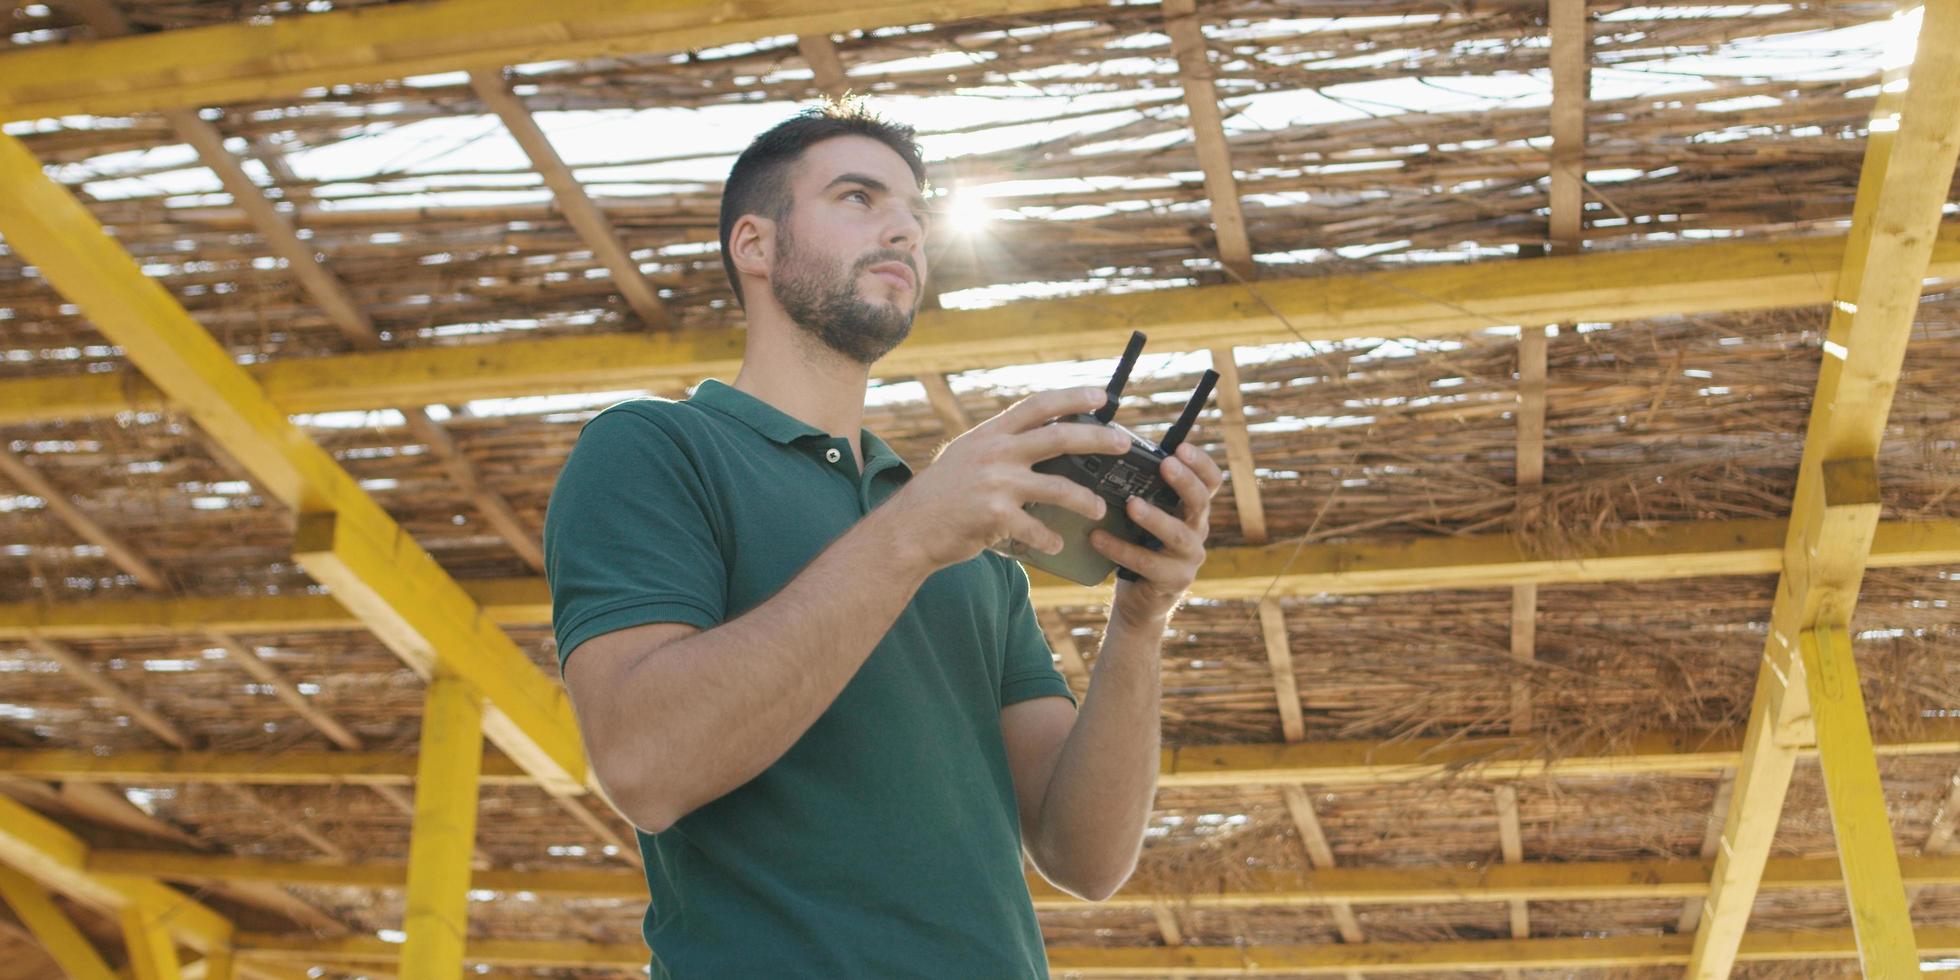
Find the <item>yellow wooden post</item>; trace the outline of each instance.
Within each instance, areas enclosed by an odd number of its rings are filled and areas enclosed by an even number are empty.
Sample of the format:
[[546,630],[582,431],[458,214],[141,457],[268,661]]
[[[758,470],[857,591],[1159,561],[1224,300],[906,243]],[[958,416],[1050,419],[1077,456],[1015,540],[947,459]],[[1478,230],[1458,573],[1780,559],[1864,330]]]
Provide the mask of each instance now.
[[1888,816],[1849,635],[1844,628],[1835,626],[1804,631],[1801,641],[1818,741],[1819,757],[1864,977],[1872,980],[1917,977],[1920,972],[1901,869]]
[[467,912],[478,798],[478,778],[483,754],[482,697],[467,681],[439,673],[429,685],[422,724],[408,873],[405,923],[406,942],[401,949],[399,975],[426,980],[461,977],[467,929]]
[[52,900],[51,894],[32,879],[9,867],[0,864],[0,895],[70,980],[113,980],[115,974],[87,938]]
[[164,913],[155,904],[140,901],[129,904],[122,910],[120,919],[134,980],[181,980],[183,971],[174,942],[164,922]]

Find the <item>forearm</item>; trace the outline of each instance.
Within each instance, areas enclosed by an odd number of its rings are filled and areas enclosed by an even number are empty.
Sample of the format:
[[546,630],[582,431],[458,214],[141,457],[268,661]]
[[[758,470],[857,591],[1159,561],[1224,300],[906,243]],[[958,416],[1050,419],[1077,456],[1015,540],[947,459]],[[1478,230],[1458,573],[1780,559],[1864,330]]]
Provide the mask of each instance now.
[[1095,901],[1108,897],[1130,876],[1140,852],[1145,826],[1152,810],[1159,768],[1162,622],[1136,629],[1113,619],[1103,641],[1080,713],[1061,748],[1042,801],[1036,839],[1029,846],[1037,865],[1059,884]]
[[873,513],[825,550],[770,599],[725,624],[659,647],[638,658],[619,677],[608,702],[632,716],[616,719],[611,731],[634,733],[623,745],[611,746],[609,789],[624,808],[631,794],[635,820],[655,831],[752,779],[781,757],[834,701],[892,625],[929,573],[916,563],[897,560],[893,529]]

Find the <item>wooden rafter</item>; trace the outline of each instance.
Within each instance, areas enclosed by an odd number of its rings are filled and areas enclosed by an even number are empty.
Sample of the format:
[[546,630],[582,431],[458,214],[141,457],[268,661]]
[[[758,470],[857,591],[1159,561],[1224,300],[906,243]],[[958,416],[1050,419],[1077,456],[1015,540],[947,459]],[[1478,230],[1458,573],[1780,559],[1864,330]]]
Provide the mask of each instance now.
[[[395,10],[362,10],[309,15],[304,23],[232,24],[58,47],[69,49],[8,52],[0,68],[0,118],[19,119],[76,114],[118,115],[167,107],[214,104],[295,94],[317,85],[379,81],[470,67],[699,49],[781,35],[801,35],[913,24],[921,17],[916,5],[864,0],[819,7],[782,0],[751,0],[733,17],[725,6],[695,4],[676,7],[670,0],[574,1],[547,5],[498,3],[493,0],[446,0]],[[934,21],[1055,11],[1079,5],[1079,0],[946,0],[933,9]]]
[[[1158,781],[1163,788],[1298,784],[1333,787],[1399,784],[1453,773],[1498,782],[1552,775],[1567,778],[1665,773],[1712,774],[1737,766],[1745,748],[1737,736],[1709,730],[1646,732],[1621,745],[1565,744],[1554,758],[1545,755],[1537,738],[1507,736],[1208,745],[1195,745],[1165,750]],[[128,751],[105,755],[68,749],[0,749],[0,778],[184,784],[237,783],[260,785],[407,785],[413,780],[415,757],[392,752],[354,752],[294,749],[270,758],[257,752],[173,751]],[[1912,737],[1878,740],[1875,751],[1882,757],[1960,754],[1960,720],[1932,719]],[[481,778],[484,785],[534,785],[536,779],[509,757],[492,752],[483,760]],[[1815,747],[1797,749],[1798,758],[1816,758]]]
[[[1282,797],[1294,826],[1299,835],[1312,867],[1318,872],[1335,869],[1337,861],[1307,790],[1303,786],[1290,785],[1282,787]],[[1353,911],[1351,901],[1334,900],[1327,905],[1344,944],[1362,944],[1366,938]]]
[[[1588,48],[1590,31],[1585,0],[1550,0],[1548,21],[1552,90],[1550,125],[1552,138],[1548,245],[1555,254],[1573,254],[1581,248],[1583,222],[1581,188],[1584,182],[1586,106],[1589,100]],[[1534,322],[1520,326],[1518,352],[1518,404],[1515,417],[1517,436],[1514,480],[1521,498],[1543,483],[1547,408],[1547,328]],[[1525,665],[1536,659],[1537,584],[1513,586],[1510,640],[1510,655]],[[1518,802],[1515,787],[1503,786],[1496,791],[1501,850],[1506,864],[1524,860]],[[1522,667],[1511,691],[1511,732],[1522,735],[1534,729],[1534,714],[1528,667]],[[1509,902],[1509,925],[1513,939],[1529,938],[1530,922],[1527,903],[1517,899]],[[1528,508],[1520,516],[1527,524],[1539,516]]]
[[849,91],[846,71],[834,42],[828,34],[806,34],[796,38],[799,52],[812,69],[815,86],[823,95],[832,100],[843,100]]
[[116,915],[134,904],[168,912],[161,921],[177,940],[206,955],[231,945],[232,924],[211,909],[140,871],[103,876],[86,869],[90,849],[81,839],[49,819],[9,799],[0,799],[0,861],[27,875],[42,886],[95,909]]
[[1209,203],[1221,262],[1234,279],[1249,280],[1256,276],[1253,255],[1222,123],[1214,75],[1195,0],[1163,0],[1163,19],[1179,68],[1179,74]]
[[[1548,970],[1654,966],[1683,963],[1689,958],[1686,937],[1628,936],[1624,937],[1346,944],[1299,946],[1048,947],[1050,966],[1055,972],[1088,976],[1132,976],[1143,973],[1200,977],[1339,972],[1360,968],[1372,973],[1430,973],[1457,970],[1490,970],[1509,965]],[[468,959],[481,965],[640,968],[645,966],[646,948],[640,943],[602,944],[550,941],[484,940],[472,944]],[[374,964],[392,961],[398,946],[367,937],[322,941],[311,938],[248,933],[239,938],[239,956],[254,962]],[[1752,935],[1739,953],[1747,961],[1846,959],[1856,956],[1855,940],[1849,930],[1763,932]],[[1960,951],[1960,928],[1926,929],[1926,952],[1948,956]]]
[[[385,342],[373,321],[341,279],[326,266],[317,248],[301,238],[298,229],[244,170],[238,158],[226,148],[224,133],[191,109],[167,109],[162,112],[167,122],[218,178],[260,238],[354,348],[369,351],[380,350]],[[502,497],[483,484],[451,438],[417,406],[400,408],[412,431],[428,445],[484,517],[536,571],[542,571],[541,551],[534,537]],[[567,202],[561,192],[561,206],[581,235],[591,229],[590,220],[595,217],[609,237],[611,231],[555,155],[534,161],[555,193],[561,191],[560,182],[568,182],[578,202]],[[65,0],[100,37],[119,37],[131,33],[128,20],[111,0]],[[607,263],[626,296],[647,323],[653,323],[640,308],[640,293],[652,294],[634,265],[632,279],[626,282],[612,262],[618,241],[611,239],[612,251],[590,242],[595,254]],[[527,132],[511,131],[528,153],[536,143],[542,143],[542,153],[552,153],[533,123]],[[262,146],[260,160],[279,161],[278,154]],[[291,172],[268,165],[269,170]]]
[[495,741],[524,760],[555,793],[584,793],[587,767],[566,696],[506,635],[484,623],[480,611],[425,551],[421,550],[324,450],[300,433],[202,327],[116,244],[72,194],[45,176],[38,162],[12,136],[0,138],[0,229],[14,250],[39,266],[51,285],[75,301],[101,332],[123,347],[132,363],[175,396],[192,418],[246,466],[263,492],[302,515],[295,552],[302,566],[358,614],[392,650],[427,677],[439,664],[476,683],[496,707],[485,715]]
[[[1286,547],[1213,549],[1193,588],[1193,595],[1221,601],[1302,595],[1379,593],[1499,587],[1516,583],[1571,584],[1775,573],[1786,525],[1781,521],[1739,520],[1680,523],[1606,536],[1594,549],[1554,558],[1536,557],[1527,544],[1506,534]],[[363,621],[327,596],[290,595],[0,604],[0,638],[94,639],[222,630],[233,633],[300,633],[359,629]],[[1960,520],[1880,523],[1872,545],[1870,568],[1896,568],[1960,563]],[[542,578],[464,580],[462,590],[494,625],[513,626],[549,623],[550,595]],[[1032,598],[1038,610],[1106,603],[1106,596],[1045,574],[1034,574]]]
[[610,274],[614,284],[640,321],[650,329],[666,331],[676,329],[677,323],[626,248],[615,229],[586,192],[500,72],[475,69],[469,73],[471,89],[502,122],[553,194],[558,207],[580,238]]
[[399,951],[401,977],[461,977],[468,926],[467,911],[478,808],[478,772],[483,756],[482,696],[472,684],[440,672],[429,683],[422,720],[416,782],[416,810],[412,825],[403,928],[406,938]]
[[91,941],[55,903],[51,894],[33,879],[4,865],[0,865],[0,896],[21,920],[29,932],[71,980],[113,980],[115,974]]
[[1214,347],[1210,351],[1213,368],[1220,374],[1215,388],[1220,414],[1220,435],[1225,444],[1230,483],[1241,533],[1247,543],[1257,545],[1267,543],[1269,536],[1245,412],[1238,368],[1233,350],[1229,347]]
[[[1102,908],[1144,909],[1160,902],[1181,905],[1195,910],[1268,907],[1324,908],[1339,903],[1354,905],[1413,905],[1511,901],[1590,901],[1680,898],[1705,894],[1713,858],[1679,861],[1530,862],[1479,867],[1318,867],[1306,872],[1235,871],[1212,886],[1177,895],[1130,887],[1094,906]],[[87,869],[100,874],[146,873],[194,887],[278,882],[331,887],[394,889],[406,882],[407,864],[396,862],[329,863],[192,854],[171,851],[102,849],[90,853]],[[486,868],[473,871],[472,886],[487,890],[567,897],[645,898],[645,875],[626,869],[538,869]],[[1764,890],[1787,891],[1838,887],[1843,876],[1835,858],[1778,858],[1765,865]],[[1902,880],[1921,887],[1960,885],[1960,857],[1899,857]],[[1089,904],[1030,874],[1031,897],[1038,910],[1079,909]],[[1302,840],[1317,851],[1326,842],[1323,833]]]
[[1051,650],[1055,653],[1060,671],[1078,698],[1086,694],[1090,678],[1090,670],[1075,639],[1064,620],[1052,611],[1039,611],[1037,617]]
[[[1695,940],[1689,974],[1697,980],[1727,978],[1736,959],[1800,747],[1815,743],[1817,736],[1799,639],[1807,630],[1845,628],[1851,620],[1868,557],[1877,510],[1863,498],[1876,495],[1875,466],[1940,217],[1960,154],[1960,4],[1928,3],[1907,91],[1882,93],[1878,107],[1881,124],[1871,126],[1847,251],[1837,288],[1798,475],[1789,533],[1733,800],[1726,817],[1717,867]],[[1870,488],[1842,487],[1842,507],[1832,507],[1833,473],[1873,472]]]
[[41,498],[47,511],[79,537],[102,550],[105,556],[146,588],[161,589],[167,586],[165,575],[68,499],[67,494],[17,456],[0,448],[0,476],[23,492]]
[[[879,363],[881,374],[902,376],[1050,360],[1105,358],[1139,328],[1151,333],[1153,349],[1169,351],[1390,335],[1417,339],[1457,335],[1499,324],[1629,320],[1655,316],[1823,305],[1831,300],[1835,278],[1826,272],[1842,264],[1845,238],[1814,238],[1727,242],[1535,259],[1508,260],[1259,282],[1256,297],[1246,285],[1195,286],[1110,296],[1014,303],[990,309],[923,312],[907,341]],[[624,333],[284,359],[245,368],[279,410],[289,414],[641,387],[678,388],[712,376],[730,377],[739,365],[746,337],[740,329],[699,329],[682,339],[662,334]],[[0,382],[0,424],[100,417],[167,408],[171,398],[149,381],[127,370]],[[1928,277],[1960,277],[1960,221],[1939,228]]]

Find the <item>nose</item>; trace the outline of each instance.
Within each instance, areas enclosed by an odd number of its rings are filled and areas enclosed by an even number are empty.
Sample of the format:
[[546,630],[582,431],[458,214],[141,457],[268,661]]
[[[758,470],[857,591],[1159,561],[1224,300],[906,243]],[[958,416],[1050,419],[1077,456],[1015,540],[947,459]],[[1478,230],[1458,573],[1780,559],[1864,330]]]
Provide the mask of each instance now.
[[897,206],[892,209],[892,215],[887,227],[887,242],[891,247],[916,251],[921,243],[924,235],[924,229],[918,218],[907,207]]

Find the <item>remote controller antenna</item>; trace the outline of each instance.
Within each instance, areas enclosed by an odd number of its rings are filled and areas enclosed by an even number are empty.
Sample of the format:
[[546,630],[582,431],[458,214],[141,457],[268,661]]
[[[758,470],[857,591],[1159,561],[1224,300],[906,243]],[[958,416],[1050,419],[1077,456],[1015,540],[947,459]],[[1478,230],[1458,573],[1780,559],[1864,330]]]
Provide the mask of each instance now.
[[1134,331],[1109,383],[1105,402],[1093,415],[1101,423],[1108,424],[1115,414],[1120,396],[1126,385],[1135,363],[1145,344],[1146,336],[1142,331]]
[[1206,402],[1220,376],[1216,371],[1207,369],[1202,377],[1196,389],[1179,417],[1167,431],[1160,445],[1161,451],[1167,456],[1173,453],[1184,440]]

